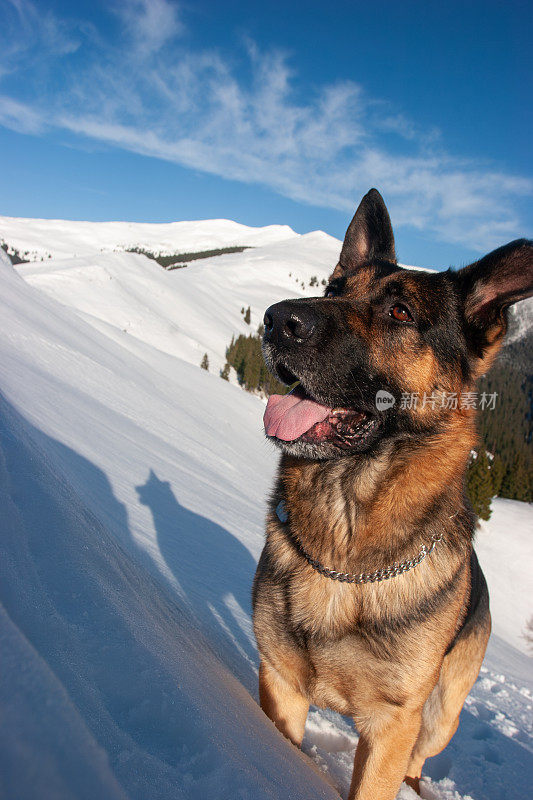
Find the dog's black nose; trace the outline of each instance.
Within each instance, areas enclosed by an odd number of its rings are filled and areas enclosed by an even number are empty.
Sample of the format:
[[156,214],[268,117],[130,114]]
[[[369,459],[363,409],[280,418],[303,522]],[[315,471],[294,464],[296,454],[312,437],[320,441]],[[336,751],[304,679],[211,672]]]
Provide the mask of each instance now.
[[301,342],[309,340],[315,331],[317,321],[313,309],[287,301],[283,301],[269,307],[264,316],[265,339],[274,343],[284,341],[288,344]]

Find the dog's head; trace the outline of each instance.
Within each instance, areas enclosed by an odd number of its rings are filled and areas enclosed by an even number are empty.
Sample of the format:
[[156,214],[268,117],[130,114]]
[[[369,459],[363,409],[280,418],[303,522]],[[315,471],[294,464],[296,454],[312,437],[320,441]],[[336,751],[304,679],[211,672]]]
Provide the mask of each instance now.
[[285,384],[300,383],[290,395],[270,397],[265,416],[266,434],[290,454],[316,459],[330,458],[371,451],[382,441],[434,435],[451,415],[472,414],[467,392],[473,392],[476,379],[487,371],[502,342],[507,328],[506,309],[512,304],[533,294],[533,243],[524,239],[512,242],[459,271],[429,272],[403,268],[397,265],[391,221],[381,195],[373,188],[362,200],[347,231],[339,259],[322,298],[287,300],[273,305],[265,312],[263,354],[270,371]]

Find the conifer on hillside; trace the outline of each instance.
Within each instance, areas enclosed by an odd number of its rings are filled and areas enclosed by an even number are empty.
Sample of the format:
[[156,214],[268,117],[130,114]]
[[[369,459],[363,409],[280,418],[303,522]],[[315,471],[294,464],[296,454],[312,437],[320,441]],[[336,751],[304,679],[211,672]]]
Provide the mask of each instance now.
[[490,466],[490,470],[492,481],[492,496],[499,496],[505,472],[505,467],[500,456],[496,454],[493,458],[492,462]]
[[530,480],[525,460],[520,452],[515,458],[512,464],[508,467],[503,479],[501,488],[500,495],[506,498],[530,502],[532,494]]
[[531,501],[531,493],[530,476],[528,473],[526,462],[521,452],[515,459],[514,470],[514,489],[515,497],[514,499],[526,502]]
[[220,371],[220,377],[225,380],[229,381],[230,370],[231,368],[230,364],[227,361],[224,366]]
[[[531,453],[531,444],[533,437],[533,415],[531,411],[533,395],[533,363],[532,356],[533,332],[529,333],[504,347],[496,362],[488,373],[481,378],[479,385],[480,397],[484,391],[488,396],[496,392],[497,398],[494,408],[479,410],[478,423],[481,436],[487,450],[502,459],[504,470],[503,480],[498,491],[499,496],[514,499],[520,498],[529,502],[533,502],[533,467]],[[518,479],[520,487],[514,485]]]
[[261,338],[260,334],[245,336],[241,334],[237,338],[233,339],[226,351],[226,356],[228,364],[234,367],[240,384],[246,389],[253,392],[257,391],[268,395],[274,393],[283,394],[287,392],[287,387],[275,379],[267,370],[263,359],[261,347]]
[[491,509],[490,505],[493,494],[493,486],[489,461],[484,447],[481,447],[476,456],[472,456],[467,472],[466,481],[467,493],[472,504],[474,511],[481,519],[488,520],[491,515]]
[[253,352],[252,357],[247,359],[244,370],[244,385],[247,390],[251,391],[259,389],[261,368],[261,361]]
[[209,371],[209,363],[208,354],[204,353],[202,360],[200,365],[203,370]]

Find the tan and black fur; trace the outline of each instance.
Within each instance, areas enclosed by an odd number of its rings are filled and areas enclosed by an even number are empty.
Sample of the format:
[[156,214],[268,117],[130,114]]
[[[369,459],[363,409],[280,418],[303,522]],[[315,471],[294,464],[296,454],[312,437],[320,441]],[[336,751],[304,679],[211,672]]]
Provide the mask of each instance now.
[[[457,728],[460,711],[480,668],[490,633],[489,594],[472,546],[476,518],[464,493],[465,470],[476,438],[474,409],[443,407],[442,397],[474,390],[477,378],[488,370],[506,331],[506,307],[533,292],[533,248],[531,242],[519,239],[458,272],[428,273],[398,268],[389,217],[380,194],[372,189],[363,199],[351,223],[324,298],[285,301],[270,308],[265,315],[264,355],[271,372],[288,384],[299,378],[304,393],[326,406],[358,410],[369,423],[364,433],[349,440],[314,440],[311,433],[293,442],[278,442],[283,452],[267,518],[267,538],[253,585],[254,627],[261,658],[259,691],[262,708],[286,737],[300,746],[310,702],[352,716],[360,734],[349,797],[353,800],[394,800],[404,778],[418,792],[423,761],[443,750]],[[343,573],[366,573],[416,556],[421,545],[442,534],[440,543],[416,568],[385,581],[358,585],[340,582],[317,572],[302,556],[297,540],[323,565]],[[401,408],[401,392],[435,396],[425,407]],[[375,408],[375,393],[383,388],[398,399],[393,407],[381,412]],[[407,310],[411,319],[398,321],[391,312],[395,305]],[[282,500],[289,518],[283,523],[274,510]]]

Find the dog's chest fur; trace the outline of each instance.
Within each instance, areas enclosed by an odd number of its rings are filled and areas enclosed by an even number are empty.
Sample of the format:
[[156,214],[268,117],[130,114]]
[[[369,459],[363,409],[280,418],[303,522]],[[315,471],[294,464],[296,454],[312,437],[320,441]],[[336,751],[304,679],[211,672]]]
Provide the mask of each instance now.
[[376,704],[397,705],[425,690],[436,679],[439,660],[434,658],[435,638],[444,635],[451,639],[466,589],[466,574],[461,574],[449,603],[439,607],[437,636],[433,614],[430,622],[423,613],[416,619],[420,596],[428,599],[423,586],[426,581],[434,582],[434,567],[427,565],[423,573],[401,576],[401,583],[388,582],[359,586],[340,584],[315,572],[306,564],[293,571],[291,578],[258,580],[256,611],[258,642],[263,652],[268,652],[269,662],[281,676],[318,706],[332,708],[342,714],[354,714],[362,725],[367,712],[376,714]]
[[[258,569],[254,588],[255,626],[260,651],[268,654],[270,664],[315,704],[334,708],[341,713],[363,713],[379,699],[388,698],[393,704],[414,695],[435,678],[440,662],[436,650],[443,654],[456,629],[468,587],[464,536],[454,534],[449,512],[449,499],[436,504],[420,500],[426,514],[412,514],[408,524],[402,517],[402,503],[381,502],[381,507],[394,509],[387,517],[376,515],[376,488],[382,479],[388,493],[394,481],[389,474],[388,453],[373,462],[371,472],[348,469],[339,462],[329,465],[296,466],[289,460],[282,466],[267,525],[267,544]],[[342,583],[326,577],[311,568],[293,544],[296,535],[310,554],[328,568],[351,573],[370,572],[417,555],[420,544],[444,526],[447,541],[414,569],[387,581],[359,585]],[[283,497],[289,517],[285,523],[278,518],[274,509]]]

